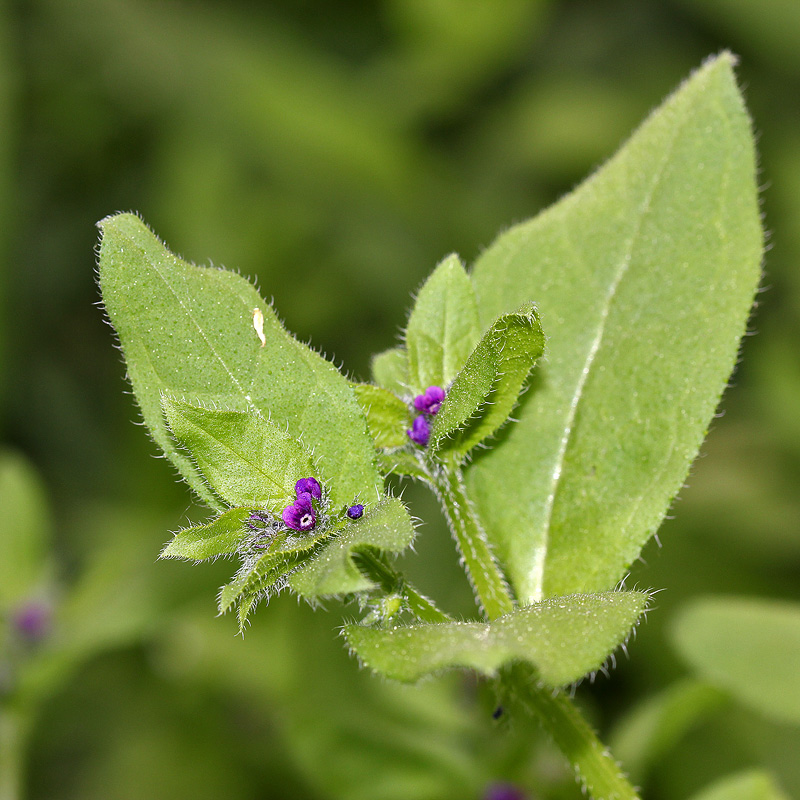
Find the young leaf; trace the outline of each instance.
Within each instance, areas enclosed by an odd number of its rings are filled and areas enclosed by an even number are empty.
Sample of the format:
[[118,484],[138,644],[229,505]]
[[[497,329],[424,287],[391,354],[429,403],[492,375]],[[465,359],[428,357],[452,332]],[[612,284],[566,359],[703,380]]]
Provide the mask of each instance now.
[[[314,443],[314,458],[325,471],[335,503],[347,503],[355,494],[376,494],[382,487],[364,417],[346,379],[329,362],[290,336],[250,283],[233,272],[186,263],[169,252],[137,216],[122,213],[102,220],[99,277],[107,313],[119,336],[133,388],[151,434],[191,486],[211,507],[222,508],[188,457],[179,452],[166,429],[159,404],[163,392],[205,404],[239,410],[258,410],[278,424],[287,426],[293,438]],[[263,345],[253,322],[262,323]]]
[[761,770],[747,770],[720,779],[699,793],[692,796],[691,800],[789,800],[789,798],[777,785],[771,775]]
[[661,521],[701,443],[731,371],[759,277],[762,248],[751,127],[732,72],[733,58],[726,53],[704,65],[648,119],[622,150],[592,178],[543,214],[502,234],[479,258],[472,276],[485,323],[517,306],[521,297],[535,298],[549,342],[548,357],[503,446],[481,456],[467,474],[471,494],[522,603],[556,595],[602,590],[617,583]]
[[240,544],[247,536],[245,521],[253,509],[247,508],[233,508],[208,523],[179,531],[161,552],[160,558],[180,558],[196,561],[236,554]]
[[504,315],[497,319],[472,352],[450,388],[440,410],[435,419],[428,448],[431,453],[443,449],[463,456],[472,448],[491,435],[505,422],[516,404],[523,384],[535,362],[542,354],[544,347],[544,337],[535,308],[530,305],[517,312]]
[[712,597],[696,601],[677,618],[672,633],[672,639],[678,651],[703,679],[729,692],[739,700],[778,721],[800,724],[800,687],[796,676],[800,659],[800,604],[732,597]]
[[361,519],[349,522],[341,528],[338,534],[326,541],[318,552],[289,577],[288,585],[292,590],[309,599],[319,597],[365,591],[374,588],[374,584],[358,570],[352,559],[353,554],[359,550],[372,549],[390,553],[400,553],[412,543],[415,535],[414,527],[407,509],[398,498],[386,497],[377,505],[367,511]]
[[408,382],[409,376],[408,358],[405,349],[400,347],[390,349],[373,357],[372,362],[372,372],[375,383],[399,396],[405,395],[410,393]]
[[365,415],[369,432],[373,439],[376,447],[390,449],[407,445],[409,441],[406,431],[410,423],[409,410],[405,403],[392,392],[380,387],[369,384],[353,384],[352,388]]
[[456,666],[471,668],[493,677],[501,666],[514,660],[526,660],[534,665],[541,680],[548,686],[559,687],[578,680],[588,673],[601,667],[608,657],[624,640],[646,607],[649,596],[642,592],[608,592],[591,595],[577,595],[554,598],[515,611],[488,623],[447,623],[376,629],[352,624],[345,627],[347,641],[365,665],[391,678],[403,681],[414,681],[429,673]]
[[162,402],[168,425],[177,440],[184,446],[215,493],[229,505],[267,508],[276,512],[293,500],[295,495],[294,486],[299,479],[316,475],[310,456],[298,442],[258,412],[219,411],[200,407],[165,396]]
[[454,379],[474,348],[480,336],[481,328],[474,288],[457,255],[453,254],[444,259],[436,268],[420,290],[410,316],[405,336],[408,356],[408,380],[412,394],[418,394],[431,385],[444,387]]

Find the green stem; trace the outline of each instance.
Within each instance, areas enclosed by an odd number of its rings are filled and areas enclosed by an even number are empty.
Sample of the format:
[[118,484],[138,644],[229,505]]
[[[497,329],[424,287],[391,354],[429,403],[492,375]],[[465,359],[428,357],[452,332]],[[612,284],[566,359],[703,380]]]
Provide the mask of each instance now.
[[[551,689],[539,686],[534,669],[528,665],[517,665],[505,671],[502,681],[528,710],[535,715],[574,769],[577,778],[593,800],[639,800],[638,796],[613,757],[588,724],[570,698],[562,693],[554,695]],[[490,620],[512,611],[514,606],[510,590],[491,550],[488,539],[467,493],[460,470],[454,467],[431,470],[433,484],[443,504],[446,515],[480,602]]]
[[602,743],[571,699],[563,692],[554,694],[552,689],[538,685],[534,670],[527,665],[517,665],[506,670],[500,680],[509,693],[539,719],[543,727],[571,764],[578,781],[593,800],[639,800],[639,796],[606,746]]
[[364,550],[356,554],[357,561],[361,569],[367,576],[376,581],[387,594],[395,593],[404,597],[409,609],[420,622],[436,623],[452,621],[450,617],[442,611],[428,598],[419,592],[398,572],[394,570],[375,552],[371,550]]
[[514,605],[509,587],[493,554],[487,536],[467,495],[460,469],[453,467],[432,470],[431,481],[442,503],[449,525],[467,569],[467,573],[482,607],[489,620],[513,611]]

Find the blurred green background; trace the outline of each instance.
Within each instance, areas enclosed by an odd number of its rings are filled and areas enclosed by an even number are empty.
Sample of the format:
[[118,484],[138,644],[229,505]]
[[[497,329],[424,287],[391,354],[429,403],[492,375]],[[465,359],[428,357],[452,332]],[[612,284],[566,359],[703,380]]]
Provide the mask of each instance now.
[[[0,4],[0,424],[10,476],[24,473],[19,512],[41,550],[27,555],[37,576],[3,611],[10,622],[18,603],[39,602],[53,613],[42,642],[17,643],[7,628],[0,642],[0,692],[11,698],[0,732],[7,782],[15,746],[28,750],[24,777],[30,798],[299,798],[357,800],[482,798],[493,781],[511,781],[529,798],[579,798],[565,767],[532,723],[493,724],[491,696],[469,677],[452,675],[409,689],[372,678],[347,657],[336,628],[350,612],[334,602],[316,612],[286,596],[259,611],[245,640],[236,637],[234,620],[215,617],[214,592],[231,568],[154,562],[170,531],[203,515],[140,426],[119,353],[99,307],[94,273],[95,221],[117,210],[137,210],[173,250],[190,260],[232,267],[255,280],[293,332],[367,379],[370,355],[395,343],[411,294],[442,256],[456,250],[469,264],[501,228],[535,214],[609,157],[639,121],[707,55],[728,47],[741,56],[739,74],[759,138],[764,215],[771,245],[757,310],[730,393],[673,514],[633,568],[628,584],[665,589],[611,676],[580,687],[578,698],[604,737],[617,736],[627,714],[692,672],[674,648],[670,625],[702,594],[734,594],[798,600],[800,567],[800,362],[795,345],[800,329],[800,8],[795,0],[562,1],[510,0],[292,0],[215,2],[135,0],[32,0]],[[685,725],[637,775],[649,799],[682,799],[727,772],[757,766],[768,770],[790,796],[800,796],[800,729],[725,698],[705,698]],[[455,613],[469,613],[469,593],[433,501],[409,487],[405,496],[425,523],[408,569]],[[10,477],[1,487],[0,530],[15,510]]]

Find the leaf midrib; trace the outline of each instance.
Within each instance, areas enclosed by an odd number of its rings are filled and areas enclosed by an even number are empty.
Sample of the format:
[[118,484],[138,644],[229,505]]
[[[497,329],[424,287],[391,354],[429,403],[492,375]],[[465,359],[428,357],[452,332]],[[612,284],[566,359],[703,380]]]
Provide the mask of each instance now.
[[[546,500],[541,542],[534,552],[534,563],[529,575],[533,577],[529,602],[539,602],[543,599],[547,557],[549,550],[550,532],[556,497],[562,484],[561,480],[564,462],[574,430],[574,424],[583,391],[597,353],[600,349],[613,302],[620,284],[630,267],[632,255],[641,232],[643,223],[676,143],[691,114],[692,103],[680,122],[673,127],[671,139],[663,151],[663,155],[637,215],[636,225],[608,291],[595,336],[590,347],[570,402],[566,422],[551,476],[550,489]],[[571,244],[571,239],[566,235],[565,241]]]

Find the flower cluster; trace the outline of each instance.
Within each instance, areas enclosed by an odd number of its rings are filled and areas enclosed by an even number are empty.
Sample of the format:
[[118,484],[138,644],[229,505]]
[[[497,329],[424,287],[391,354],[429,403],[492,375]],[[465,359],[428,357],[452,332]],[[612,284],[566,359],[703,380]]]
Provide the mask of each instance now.
[[295,485],[296,501],[283,509],[282,518],[287,527],[297,531],[306,532],[315,528],[317,521],[317,514],[313,504],[314,500],[322,500],[322,487],[314,477],[309,477],[298,480]]
[[[279,519],[266,509],[256,509],[250,512],[244,523],[246,528],[255,535],[249,541],[250,546],[262,549],[268,548],[276,534],[289,529],[303,533],[313,530],[320,523],[325,523],[329,520],[325,515],[325,503],[322,486],[315,477],[307,477],[297,481],[295,485],[295,501],[284,508]],[[359,519],[364,515],[365,506],[357,503],[345,509],[345,516],[351,520]],[[323,515],[318,519],[318,513]]]
[[411,428],[407,430],[408,437],[416,444],[422,447],[427,446],[430,437],[431,429],[429,418],[438,413],[447,393],[439,386],[429,386],[424,393],[417,396],[413,399],[413,406],[420,414],[415,417]]

